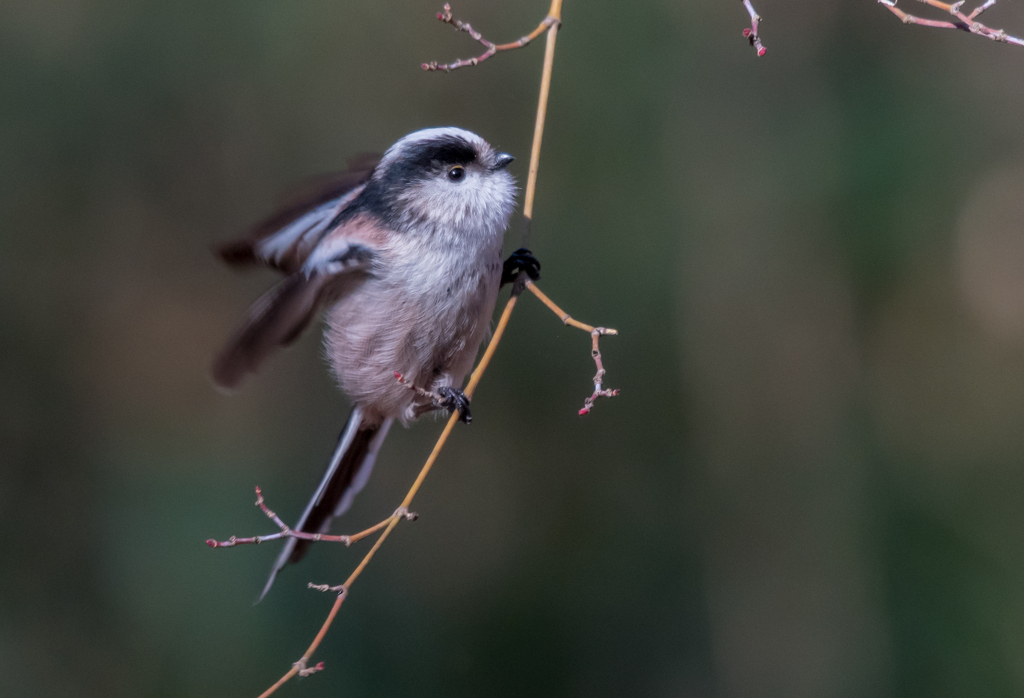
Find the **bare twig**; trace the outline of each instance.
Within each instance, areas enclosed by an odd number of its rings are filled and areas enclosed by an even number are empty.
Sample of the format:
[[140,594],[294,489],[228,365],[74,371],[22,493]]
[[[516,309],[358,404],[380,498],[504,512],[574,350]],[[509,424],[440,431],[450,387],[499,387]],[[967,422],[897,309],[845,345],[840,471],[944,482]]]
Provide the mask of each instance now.
[[429,71],[443,71],[448,72],[463,67],[476,65],[494,55],[495,53],[524,47],[553,25],[561,20],[550,14],[544,18],[535,30],[513,42],[497,45],[487,40],[468,23],[453,18],[450,4],[446,3],[442,12],[436,14],[437,18],[444,23],[452,25],[456,30],[467,33],[475,40],[485,46],[486,51],[479,56],[467,59],[459,59],[449,64],[440,64],[433,62],[421,64],[422,69]]
[[897,0],[877,0],[905,23],[918,25],[932,28],[959,29],[994,41],[1015,44],[1024,47],[1024,40],[1010,35],[1001,29],[993,29],[975,20],[984,12],[996,4],[997,0],[987,0],[978,6],[967,16],[961,11],[967,0],[962,0],[949,4],[933,0],[916,0],[922,3],[936,8],[951,15],[954,21],[928,19],[919,17],[905,12],[897,7]]
[[762,21],[752,5],[751,0],[742,0],[744,6],[747,10],[750,16],[751,26],[743,29],[743,36],[748,39],[751,46],[755,48],[757,56],[760,57],[765,56],[766,50],[761,41],[759,35],[759,23]]
[[596,327],[582,323],[574,319],[556,304],[534,284],[530,281],[526,281],[525,286],[565,324],[590,333],[592,337],[592,349],[591,354],[596,366],[597,371],[593,379],[595,388],[592,394],[585,399],[583,408],[578,411],[580,416],[586,415],[593,409],[595,400],[600,397],[612,398],[619,395],[620,391],[616,389],[604,389],[602,384],[605,372],[599,347],[599,337],[605,335],[618,335],[617,330],[601,327]]
[[542,141],[546,118],[546,111],[549,98],[555,48],[558,31],[561,23],[561,8],[562,0],[553,0],[547,16],[556,18],[556,23],[551,26],[547,34],[538,105],[535,122],[527,184],[524,197],[522,242],[521,247],[528,247],[531,233],[534,201],[539,169],[539,163]]
[[297,662],[295,665],[299,677],[307,677],[317,672],[324,670],[324,663],[322,661],[312,667],[307,667],[306,662]]
[[584,406],[579,412],[580,416],[587,414],[593,409],[594,401],[599,397],[611,398],[619,395],[620,389],[603,389],[602,381],[606,371],[603,366],[601,354],[599,348],[599,337],[603,334],[618,334],[613,330],[610,331],[604,328],[595,328],[592,332],[592,351],[591,353],[596,365],[597,371],[593,379],[595,387],[594,391],[591,396],[585,399]]
[[347,595],[347,588],[343,585],[331,586],[326,584],[318,585],[310,583],[306,586],[312,590],[323,592],[336,592],[340,595],[344,596]]
[[417,514],[401,507],[385,520],[367,529],[351,535],[341,535],[315,534],[293,530],[280,519],[275,512],[271,510],[265,505],[263,495],[260,487],[256,487],[257,500],[255,504],[281,529],[279,533],[243,538],[232,536],[227,541],[218,541],[212,538],[206,541],[207,545],[214,548],[226,548],[249,544],[254,544],[287,538],[294,538],[316,542],[334,542],[343,543],[347,546],[366,537],[388,525],[392,519],[401,518],[411,521],[416,520]]

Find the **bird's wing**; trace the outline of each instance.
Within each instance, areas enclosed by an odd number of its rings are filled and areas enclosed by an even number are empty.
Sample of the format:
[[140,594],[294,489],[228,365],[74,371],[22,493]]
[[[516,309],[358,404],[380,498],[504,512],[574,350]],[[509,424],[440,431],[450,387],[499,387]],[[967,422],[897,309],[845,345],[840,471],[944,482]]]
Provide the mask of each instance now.
[[217,254],[226,262],[234,266],[264,264],[288,274],[296,272],[302,267],[309,255],[329,231],[331,224],[344,209],[358,197],[380,159],[380,155],[364,154],[349,161],[349,171],[323,177],[309,183],[280,210],[253,227],[240,239],[224,243],[216,247]]
[[361,216],[327,232],[306,256],[301,268],[290,274],[253,304],[243,324],[218,355],[213,365],[212,376],[218,386],[228,389],[236,387],[246,374],[254,372],[273,351],[294,341],[309,324],[326,298],[336,299],[353,291],[369,277],[387,234],[379,226]]

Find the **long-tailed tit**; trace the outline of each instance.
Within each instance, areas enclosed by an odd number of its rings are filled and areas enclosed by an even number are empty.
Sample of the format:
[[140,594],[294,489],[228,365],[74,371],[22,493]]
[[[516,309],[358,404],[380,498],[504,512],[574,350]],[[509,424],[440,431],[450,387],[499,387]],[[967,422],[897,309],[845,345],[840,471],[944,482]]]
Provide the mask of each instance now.
[[[479,136],[456,127],[420,130],[399,140],[379,159],[364,156],[312,197],[262,222],[244,239],[221,246],[219,253],[229,264],[266,264],[286,277],[253,305],[244,323],[215,360],[213,376],[218,385],[232,389],[273,351],[293,341],[319,312],[326,320],[325,347],[333,373],[354,407],[324,475],[294,530],[327,533],[332,518],[345,512],[366,483],[382,443],[394,419],[407,423],[435,408],[459,409],[465,422],[470,421],[468,402],[460,388],[487,334],[499,287],[522,271],[535,279],[540,265],[523,249],[502,264],[502,238],[515,203],[515,182],[506,169],[514,158],[493,148]],[[260,597],[267,594],[279,569],[302,558],[309,542],[288,538]],[[396,371],[420,391],[396,381]]]

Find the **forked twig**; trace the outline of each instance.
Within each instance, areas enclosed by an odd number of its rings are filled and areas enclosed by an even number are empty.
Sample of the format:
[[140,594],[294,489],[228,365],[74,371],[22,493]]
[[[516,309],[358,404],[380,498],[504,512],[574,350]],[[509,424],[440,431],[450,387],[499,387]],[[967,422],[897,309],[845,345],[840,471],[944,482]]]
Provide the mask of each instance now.
[[759,23],[762,21],[752,5],[751,0],[742,0],[744,6],[747,10],[750,16],[751,26],[743,29],[743,36],[748,39],[751,46],[755,48],[757,56],[762,58],[766,53],[766,49],[763,45],[759,36]]
[[982,13],[996,4],[997,0],[988,0],[977,6],[968,16],[961,11],[967,0],[960,0],[951,4],[944,3],[937,0],[916,0],[921,3],[934,7],[951,15],[955,21],[937,20],[923,18],[907,13],[897,7],[897,0],[877,0],[905,23],[934,28],[957,29],[971,33],[994,41],[1014,44],[1024,46],[1024,40],[1010,35],[1001,29],[993,29],[976,20]]
[[243,538],[232,536],[227,541],[218,541],[214,539],[207,539],[206,544],[213,548],[226,548],[249,544],[254,544],[287,538],[293,538],[315,542],[335,542],[342,543],[348,546],[387,526],[393,518],[404,518],[412,522],[418,518],[417,514],[401,507],[385,520],[356,534],[346,535],[313,534],[292,529],[283,522],[277,514],[266,506],[261,489],[258,485],[255,489],[257,496],[255,505],[261,509],[265,515],[273,521],[281,529],[279,533]]
[[525,286],[566,325],[574,327],[590,333],[592,337],[592,347],[591,354],[596,366],[597,371],[593,379],[595,388],[592,394],[585,399],[583,408],[578,411],[580,416],[586,415],[593,409],[595,400],[600,397],[612,398],[619,395],[619,389],[603,389],[603,378],[606,373],[599,348],[599,337],[605,335],[618,335],[617,330],[601,327],[596,327],[579,322],[571,317],[530,281],[526,281]]
[[513,42],[497,45],[487,40],[468,23],[453,18],[450,4],[446,3],[442,12],[437,13],[437,19],[442,22],[453,26],[457,31],[466,32],[476,41],[482,44],[486,49],[484,53],[479,56],[467,59],[460,59],[448,64],[439,64],[435,61],[421,64],[421,69],[429,71],[443,71],[448,72],[465,66],[475,66],[489,58],[498,52],[521,48],[529,44],[542,33],[560,20],[550,14],[541,21],[537,28],[530,33]]
[[599,397],[604,397],[609,398],[618,396],[620,393],[620,389],[603,389],[602,381],[606,371],[603,366],[602,358],[599,348],[599,337],[603,334],[618,334],[613,330],[609,330],[605,328],[596,328],[591,332],[592,338],[592,349],[591,353],[596,365],[597,371],[593,379],[595,387],[594,391],[591,396],[585,399],[584,406],[579,412],[580,416],[587,414],[593,409],[594,401]]

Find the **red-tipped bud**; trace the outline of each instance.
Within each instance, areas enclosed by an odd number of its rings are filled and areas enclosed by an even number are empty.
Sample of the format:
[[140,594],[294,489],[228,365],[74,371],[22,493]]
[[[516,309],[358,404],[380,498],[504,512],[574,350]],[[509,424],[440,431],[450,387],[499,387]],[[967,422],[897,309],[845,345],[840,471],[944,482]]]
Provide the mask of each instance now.
[[766,48],[762,47],[757,51],[758,58],[759,57],[763,57],[766,53]]
[[583,408],[579,410],[579,416],[583,416],[589,413],[591,409],[587,408]]
[[436,15],[437,19],[442,21],[444,20],[444,16],[443,13],[438,12]]
[[430,66],[426,63],[422,63],[421,65],[421,69],[426,70],[424,71],[430,70]]
[[216,540],[212,539],[208,539],[207,541],[206,539],[206,544],[210,547],[214,548],[218,547],[218,543]]
[[752,28],[744,28],[743,30],[743,34],[744,38],[749,38],[752,32]]
[[395,373],[394,371],[394,375],[397,380],[402,380],[402,375],[401,373],[396,371]]

